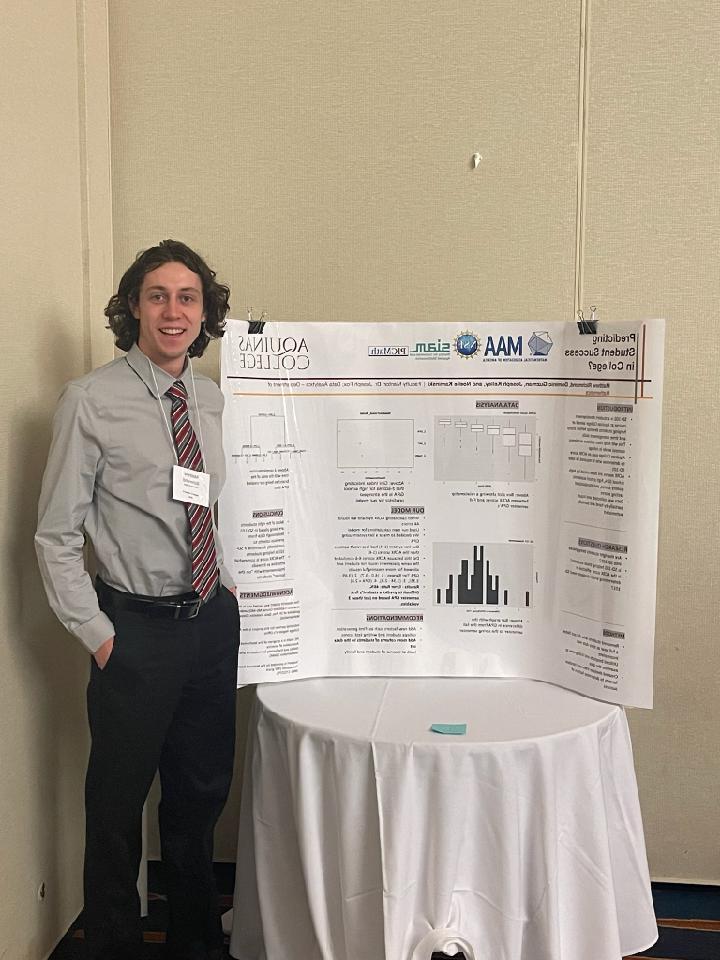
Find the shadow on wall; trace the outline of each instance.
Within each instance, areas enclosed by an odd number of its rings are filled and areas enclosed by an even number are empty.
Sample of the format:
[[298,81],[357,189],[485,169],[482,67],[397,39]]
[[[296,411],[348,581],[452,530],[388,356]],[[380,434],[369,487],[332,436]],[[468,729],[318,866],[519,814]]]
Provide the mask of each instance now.
[[[6,480],[10,507],[5,543],[7,634],[7,671],[21,691],[28,710],[16,721],[23,725],[18,733],[24,758],[22,778],[26,786],[21,797],[31,796],[33,805],[20,802],[20,796],[10,799],[24,821],[17,832],[29,837],[33,848],[29,866],[38,873],[25,879],[34,898],[42,881],[45,885],[45,898],[39,908],[38,941],[30,945],[30,955],[40,956],[77,913],[82,902],[80,866],[83,846],[83,787],[88,745],[84,692],[88,675],[88,657],[80,645],[63,630],[49,609],[38,569],[33,542],[41,480],[49,446],[52,414],[64,381],[82,373],[82,357],[77,356],[67,337],[54,345],[53,356],[38,354],[37,382],[43,393],[36,403],[27,403],[28,412],[15,417],[9,428],[8,461],[13,467]],[[74,363],[62,362],[64,357],[73,357]]]

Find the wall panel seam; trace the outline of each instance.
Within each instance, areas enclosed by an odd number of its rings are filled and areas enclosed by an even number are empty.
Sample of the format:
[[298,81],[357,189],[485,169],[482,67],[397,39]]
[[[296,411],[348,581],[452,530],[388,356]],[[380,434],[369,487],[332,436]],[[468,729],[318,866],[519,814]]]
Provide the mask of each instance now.
[[107,0],[76,0],[78,79],[79,149],[81,202],[82,307],[84,366],[88,370],[112,358],[112,341],[105,331],[102,311],[112,285],[112,199],[110,157],[110,72]]
[[88,371],[91,367],[90,302],[88,204],[89,195],[87,134],[88,120],[86,81],[87,77],[85,0],[76,0],[77,56],[78,82],[78,110],[80,194],[80,217],[82,266],[82,300],[83,362],[84,370]]
[[580,14],[578,90],[577,176],[576,229],[575,267],[574,290],[574,315],[583,308],[586,204],[587,150],[588,112],[589,42],[590,0],[580,0]]

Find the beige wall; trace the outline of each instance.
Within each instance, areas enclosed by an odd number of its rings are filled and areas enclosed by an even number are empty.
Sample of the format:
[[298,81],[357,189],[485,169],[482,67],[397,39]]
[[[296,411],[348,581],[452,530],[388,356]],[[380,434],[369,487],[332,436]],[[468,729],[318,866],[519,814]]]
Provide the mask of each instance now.
[[[720,882],[718,796],[718,630],[712,614],[720,602],[717,485],[718,433],[713,429],[713,382],[720,368],[717,342],[708,332],[717,295],[717,246],[718,14],[713,0],[612,3],[602,0],[408,2],[219,0],[201,11],[192,0],[148,7],[142,0],[110,0],[116,268],[121,269],[137,248],[169,234],[198,245],[231,283],[236,316],[249,304],[277,319],[571,319],[574,307],[579,125],[587,132],[578,278],[580,303],[599,305],[601,318],[668,316],[668,344],[655,712],[633,714],[632,722],[652,872],[657,876]],[[233,857],[233,806],[219,842],[222,855]],[[587,85],[582,86],[581,26],[588,26]],[[474,173],[469,159],[477,149],[484,158]],[[205,369],[216,372],[217,355],[212,353]]]
[[[165,6],[126,0],[110,3],[115,271],[121,272],[138,249],[169,235],[186,240],[201,249],[231,287],[234,314],[242,316],[249,304],[276,319],[368,320],[535,318],[573,312],[579,8],[552,0],[528,6],[523,0],[460,1],[447,6],[425,1],[399,5],[372,2],[219,2],[201,10],[193,0],[175,2],[171,18]],[[240,777],[216,835],[218,857],[235,859]],[[240,744],[244,744],[248,691],[241,693]],[[202,365],[217,377],[217,347],[212,347]],[[152,819],[149,852],[157,857],[159,846]],[[485,158],[475,173],[469,161],[477,149]]]
[[[186,239],[204,252],[233,287],[236,316],[250,304],[277,319],[555,319],[572,316],[575,268],[580,0],[414,2],[217,0],[201,9],[193,0],[148,4],[141,0],[110,0],[115,270],[117,276],[137,250],[167,235]],[[581,256],[582,303],[597,303],[605,319],[665,314],[669,320],[655,712],[633,714],[636,754],[652,871],[658,876],[719,882],[718,830],[718,601],[718,440],[712,403],[720,356],[710,331],[717,295],[718,199],[715,148],[718,127],[717,12],[711,0],[614,3],[592,0],[588,17],[587,159]],[[111,355],[100,311],[112,285],[108,145],[108,69],[104,0],[8,0],[3,8],[2,191],[1,254],[8,275],[0,308],[7,350],[0,435],[7,464],[0,517],[6,546],[0,612],[0,847],[3,857],[0,909],[0,956],[21,960],[42,959],[80,907],[85,655],[55,624],[41,597],[32,546],[35,507],[55,399],[62,383]],[[237,789],[220,831],[219,855],[234,858]],[[242,741],[249,699],[240,694]],[[469,166],[475,150],[484,156],[478,172]],[[44,880],[48,896],[39,904],[35,891]],[[215,373],[217,349],[202,364]]]
[[[33,541],[40,479],[47,451],[52,411],[63,382],[89,368],[93,344],[93,292],[95,283],[107,287],[108,275],[100,275],[111,259],[107,121],[108,111],[106,20],[102,5],[63,0],[9,0],[3,4],[0,117],[0,262],[5,266],[0,311],[4,347],[0,431],[3,463],[0,519],[3,545],[0,626],[0,956],[9,960],[39,960],[47,955],[82,904],[80,880],[83,819],[82,786],[87,741],[83,698],[88,659],[56,624],[45,603],[35,560]],[[88,138],[88,113],[96,118],[104,110],[105,122]],[[88,98],[83,78],[100,68]],[[46,884],[46,899],[38,901],[40,883]],[[86,31],[90,32],[93,48],[86,53]],[[87,256],[92,238],[94,256]]]
[[[169,5],[119,0],[110,3],[116,268],[122,269],[135,250],[168,234],[195,242],[232,282],[234,311],[241,316],[247,304],[266,309],[274,319],[386,320],[544,317],[571,309],[574,277],[576,137],[579,10],[576,2],[508,0],[390,3],[364,0],[281,2],[217,0],[205,8],[190,0]],[[476,150],[485,157],[475,174],[469,160]]]
[[720,439],[717,397],[720,374],[720,344],[714,328],[720,292],[720,180],[718,176],[718,132],[720,128],[720,72],[716,55],[720,44],[720,10],[715,0],[616,3],[594,2],[588,42],[590,68],[586,228],[584,275],[585,303],[598,303],[607,319],[662,315],[667,318],[663,464],[656,649],[656,701],[653,713],[634,711],[631,722],[651,865],[655,877],[720,880],[720,667],[718,606],[720,602]]

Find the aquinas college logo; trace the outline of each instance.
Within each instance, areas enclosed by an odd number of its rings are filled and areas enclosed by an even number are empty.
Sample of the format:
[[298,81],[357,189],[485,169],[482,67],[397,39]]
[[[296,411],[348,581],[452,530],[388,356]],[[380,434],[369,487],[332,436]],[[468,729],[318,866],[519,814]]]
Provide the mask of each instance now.
[[479,348],[479,342],[475,334],[469,331],[464,331],[455,338],[454,345],[455,352],[461,357],[468,359],[476,355]]

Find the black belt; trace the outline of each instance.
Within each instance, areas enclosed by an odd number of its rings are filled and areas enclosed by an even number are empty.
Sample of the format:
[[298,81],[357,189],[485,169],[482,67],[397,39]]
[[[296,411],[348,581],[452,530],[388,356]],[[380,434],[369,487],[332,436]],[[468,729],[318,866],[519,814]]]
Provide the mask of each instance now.
[[160,597],[133,594],[116,590],[105,583],[98,577],[95,582],[99,600],[114,608],[137,612],[152,618],[168,618],[176,620],[189,620],[197,617],[203,604],[208,602],[220,592],[220,581],[204,601],[195,591],[174,596]]

